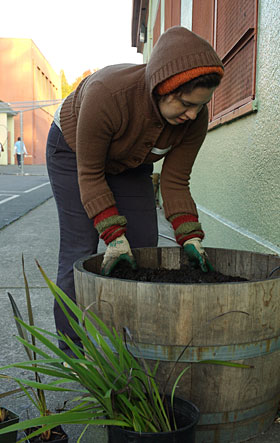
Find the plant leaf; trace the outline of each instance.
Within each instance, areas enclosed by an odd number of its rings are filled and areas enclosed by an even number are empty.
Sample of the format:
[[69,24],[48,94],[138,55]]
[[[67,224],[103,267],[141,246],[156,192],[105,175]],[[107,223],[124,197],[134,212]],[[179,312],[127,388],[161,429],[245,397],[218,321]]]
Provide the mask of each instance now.
[[209,364],[226,366],[231,367],[247,369],[251,369],[255,367],[252,365],[243,364],[220,360],[213,360],[209,359],[211,360],[202,360],[196,363],[201,364]]
[[[17,329],[20,336],[22,338],[26,341],[29,342],[29,339],[25,329],[21,327],[21,325],[17,322],[16,318],[23,320],[22,316],[14,299],[10,293],[8,291],[8,296],[10,300],[14,316]],[[30,360],[33,360],[32,354],[29,349],[25,346],[24,347],[24,348]]]
[[60,413],[47,416],[42,416],[31,419],[25,420],[0,430],[0,435],[13,431],[18,430],[22,430],[36,426],[40,426],[45,424],[48,425],[49,429],[58,425],[63,424],[83,424],[106,425],[123,426],[127,427],[128,425],[126,421],[120,420],[95,419],[94,414],[91,409],[87,412],[74,412],[70,410],[70,411]]

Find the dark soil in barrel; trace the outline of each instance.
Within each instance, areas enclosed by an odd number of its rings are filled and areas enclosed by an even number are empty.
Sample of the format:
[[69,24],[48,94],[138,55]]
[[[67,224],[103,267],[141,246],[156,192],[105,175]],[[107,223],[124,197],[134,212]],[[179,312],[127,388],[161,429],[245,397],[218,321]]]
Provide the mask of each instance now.
[[215,271],[210,271],[206,273],[199,269],[194,269],[187,266],[179,270],[172,270],[160,268],[156,269],[144,268],[138,268],[137,270],[133,270],[128,263],[124,261],[120,261],[112,272],[110,277],[115,278],[147,282],[177,283],[185,284],[204,283],[217,283],[236,282],[247,281],[247,279],[236,276],[228,276]]

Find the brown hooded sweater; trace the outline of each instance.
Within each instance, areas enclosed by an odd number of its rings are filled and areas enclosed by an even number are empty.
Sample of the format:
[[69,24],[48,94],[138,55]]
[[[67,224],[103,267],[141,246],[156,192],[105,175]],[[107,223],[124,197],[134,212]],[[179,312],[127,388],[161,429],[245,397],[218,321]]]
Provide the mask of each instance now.
[[[193,164],[206,135],[208,124],[208,112],[206,104],[193,122],[189,120],[180,125],[172,125],[163,119],[159,111],[153,91],[159,83],[176,74],[200,66],[224,66],[212,47],[203,39],[185,28],[177,26],[169,29],[160,38],[154,48],[148,64],[138,65],[125,64],[108,66],[89,76],[80,83],[76,90],[67,97],[61,109],[60,121],[63,134],[68,144],[77,154],[78,175],[82,202],[89,217],[92,218],[107,208],[115,205],[114,197],[105,179],[105,173],[117,174],[129,168],[134,168],[143,163],[151,163],[165,157],[161,174],[161,189],[166,219],[177,213],[198,214],[189,190],[189,180]],[[151,152],[152,148],[163,151],[162,156]],[[172,147],[167,153],[163,150]]]

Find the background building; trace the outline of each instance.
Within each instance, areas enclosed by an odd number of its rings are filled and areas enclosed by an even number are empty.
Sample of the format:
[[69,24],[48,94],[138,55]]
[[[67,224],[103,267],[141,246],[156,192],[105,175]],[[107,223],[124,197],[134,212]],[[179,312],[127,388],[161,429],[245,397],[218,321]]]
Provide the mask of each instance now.
[[[144,56],[144,62],[148,61],[152,48],[162,32],[171,26],[180,25],[192,30],[209,41],[217,51],[225,66],[225,76],[209,107],[210,115],[209,132],[196,160],[191,176],[191,191],[198,208],[201,222],[206,233],[205,246],[247,250],[280,254],[280,224],[279,219],[280,197],[280,157],[279,153],[280,133],[279,119],[280,111],[279,97],[280,93],[280,10],[277,4],[268,0],[135,0],[133,12],[132,43]],[[160,161],[156,167],[156,171],[160,171]]]
[[[61,99],[61,91],[60,76],[56,74],[48,62],[31,39],[9,38],[0,38],[0,99],[10,104],[11,108],[15,111],[23,110],[23,138],[28,154],[25,158],[25,163],[30,164],[41,164],[45,163],[45,149],[47,136],[54,112],[57,106],[49,106],[40,108],[40,101],[51,101]],[[7,163],[14,163],[13,148],[14,142],[20,134],[20,112],[14,118],[15,127],[13,135],[8,130],[9,149],[9,156],[7,153]],[[37,109],[29,110],[36,107]]]
[[12,143],[14,139],[14,118],[17,114],[8,104],[0,100],[0,144],[1,142],[0,151],[0,165],[4,165],[11,164],[14,159],[12,153],[13,152],[12,147]]

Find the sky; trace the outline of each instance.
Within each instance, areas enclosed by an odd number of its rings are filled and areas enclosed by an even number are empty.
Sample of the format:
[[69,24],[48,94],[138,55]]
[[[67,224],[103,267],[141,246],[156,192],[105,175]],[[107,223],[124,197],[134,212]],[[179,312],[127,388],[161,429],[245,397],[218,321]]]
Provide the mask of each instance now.
[[131,47],[131,36],[132,0],[81,0],[74,2],[67,0],[14,0],[1,3],[1,16],[0,37],[25,38],[31,38],[58,75],[63,68],[68,84],[72,83],[88,69],[92,70],[116,63],[134,63],[139,64],[143,63],[142,54],[137,53],[137,49]]

